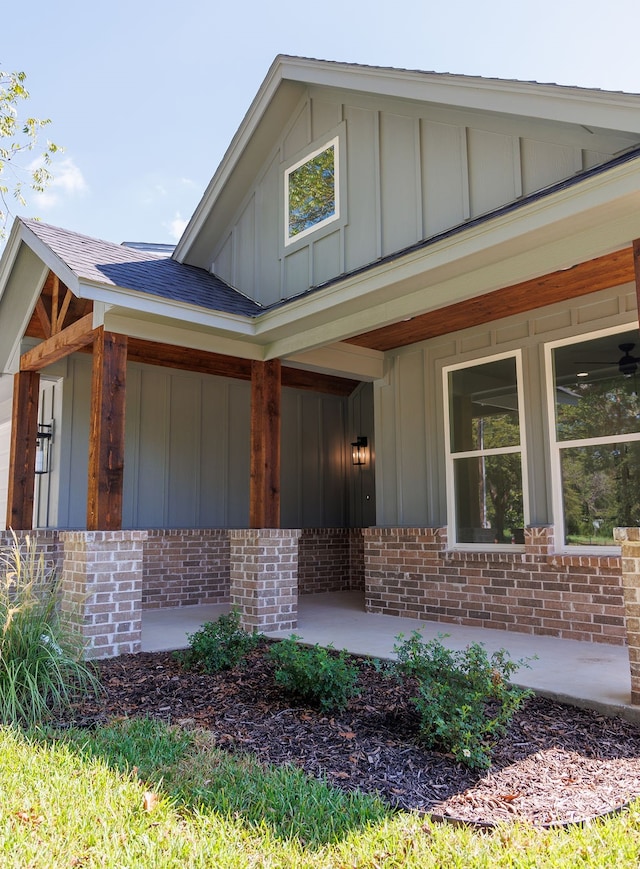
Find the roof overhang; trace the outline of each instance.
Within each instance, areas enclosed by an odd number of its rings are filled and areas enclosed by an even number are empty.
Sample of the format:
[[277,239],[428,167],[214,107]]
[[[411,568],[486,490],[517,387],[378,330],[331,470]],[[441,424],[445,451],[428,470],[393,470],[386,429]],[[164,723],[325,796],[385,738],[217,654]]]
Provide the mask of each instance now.
[[[23,246],[31,252],[30,268],[34,271],[33,298],[25,299],[23,286],[15,330],[33,309],[47,269],[51,269],[77,296],[94,300],[94,324],[135,337],[256,359],[278,358],[325,371],[333,364],[336,371],[369,379],[377,377],[382,356],[373,355],[366,365],[361,357],[345,355],[342,343],[354,336],[482,295],[629,247],[640,235],[640,155],[616,165],[450,232],[303,295],[253,317],[216,312],[116,286],[83,281],[23,224],[15,224],[0,266],[1,286],[11,288],[11,268],[20,266]],[[4,347],[0,370],[5,370],[12,353]],[[327,354],[320,360],[319,349],[337,346],[341,352]],[[0,338],[8,337],[4,320],[0,315]]]
[[267,345],[266,357],[281,357],[349,337],[449,305],[482,296],[500,288],[524,281],[630,246],[633,240],[640,237],[640,156],[632,160],[499,215],[453,233],[382,264],[353,275],[261,315],[256,322],[256,339]]

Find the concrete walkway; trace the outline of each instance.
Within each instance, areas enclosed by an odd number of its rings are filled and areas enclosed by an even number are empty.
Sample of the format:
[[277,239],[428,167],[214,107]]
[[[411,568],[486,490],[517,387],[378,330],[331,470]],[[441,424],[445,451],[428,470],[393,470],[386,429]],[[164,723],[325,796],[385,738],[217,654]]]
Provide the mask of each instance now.
[[[475,628],[365,613],[362,593],[345,592],[300,596],[298,626],[295,632],[306,643],[328,645],[354,653],[382,657],[393,657],[395,638],[402,633],[407,637],[416,629],[426,640],[446,634],[443,643],[453,649],[462,649],[474,642],[482,643],[489,654],[504,647],[514,660],[530,659],[529,667],[518,670],[513,681],[542,695],[580,706],[597,709],[609,715],[618,715],[640,723],[640,706],[631,706],[629,658],[626,647],[558,639],[550,637],[482,628]],[[193,633],[205,622],[214,620],[230,607],[223,605],[144,611],[143,616],[142,651],[174,650],[188,645],[187,634]],[[292,632],[270,633],[272,637],[287,636]]]

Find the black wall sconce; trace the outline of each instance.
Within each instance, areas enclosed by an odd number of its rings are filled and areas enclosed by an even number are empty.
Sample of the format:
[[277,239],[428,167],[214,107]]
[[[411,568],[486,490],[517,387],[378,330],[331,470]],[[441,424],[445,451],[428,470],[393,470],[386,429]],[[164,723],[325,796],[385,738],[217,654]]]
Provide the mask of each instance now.
[[45,474],[49,472],[50,468],[50,447],[53,436],[53,422],[49,424],[38,423],[36,443],[35,474]]
[[352,453],[352,465],[366,465],[368,460],[369,451],[368,444],[368,440],[366,436],[357,436],[356,441],[351,443]]

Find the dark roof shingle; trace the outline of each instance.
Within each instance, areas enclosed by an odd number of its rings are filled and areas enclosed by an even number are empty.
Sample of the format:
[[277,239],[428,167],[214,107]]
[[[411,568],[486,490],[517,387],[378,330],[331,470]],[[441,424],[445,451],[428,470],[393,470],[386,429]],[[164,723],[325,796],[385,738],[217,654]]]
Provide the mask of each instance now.
[[108,286],[119,287],[174,301],[181,302],[213,311],[254,317],[264,309],[260,305],[212,274],[196,267],[180,263],[168,257],[163,257],[133,248],[97,239],[34,220],[22,220],[25,226],[54,252],[79,279]]

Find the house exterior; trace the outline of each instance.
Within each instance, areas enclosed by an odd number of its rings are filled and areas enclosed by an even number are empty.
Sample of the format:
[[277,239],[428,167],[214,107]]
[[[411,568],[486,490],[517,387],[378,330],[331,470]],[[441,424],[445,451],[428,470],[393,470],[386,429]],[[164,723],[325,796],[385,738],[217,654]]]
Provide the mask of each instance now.
[[[294,627],[296,592],[330,588],[337,574],[342,587],[363,587],[368,610],[618,643],[630,641],[623,563],[640,526],[640,440],[638,303],[640,240],[640,95],[353,65],[282,56],[275,60],[171,257],[139,246],[114,245],[32,221],[16,220],[0,267],[0,497],[7,502],[7,528],[35,528],[70,571],[70,547],[134,541],[142,574],[169,572],[157,553],[169,538],[198,538],[221,570],[216,593],[244,606],[247,624]],[[150,590],[144,604],[200,601],[201,591],[182,599],[176,594]]]

